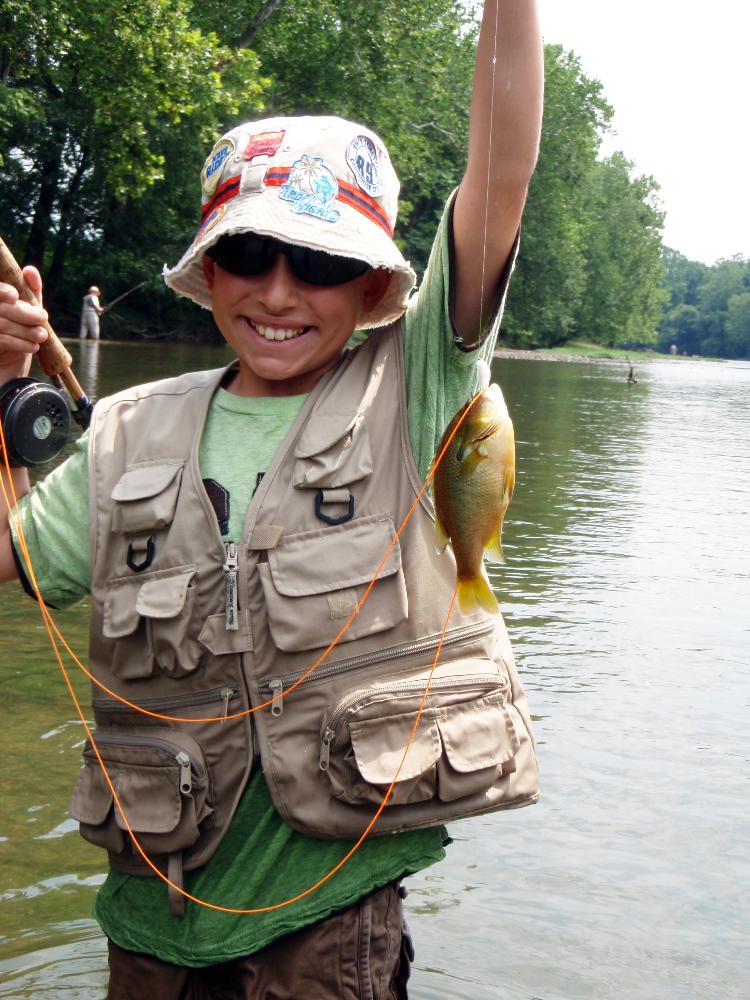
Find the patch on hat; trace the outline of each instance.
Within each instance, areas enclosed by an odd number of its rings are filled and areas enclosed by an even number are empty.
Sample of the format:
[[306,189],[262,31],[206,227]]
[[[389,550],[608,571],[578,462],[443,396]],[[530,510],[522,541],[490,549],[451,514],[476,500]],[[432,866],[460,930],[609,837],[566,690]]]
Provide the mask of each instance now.
[[283,140],[285,134],[285,130],[279,131],[264,131],[250,136],[243,155],[245,160],[251,160],[256,157],[263,156],[274,156]]
[[201,183],[203,192],[207,195],[213,194],[221,176],[224,164],[234,151],[235,147],[231,139],[224,138],[217,142],[205,163],[201,173]]
[[226,212],[226,205],[222,204],[209,214],[204,220],[198,230],[193,242],[195,242],[201,238],[215,226],[219,222]]
[[287,180],[280,189],[280,198],[292,203],[292,210],[297,214],[307,214],[328,222],[336,222],[340,217],[340,212],[334,204],[338,195],[338,183],[334,172],[329,168],[321,157],[304,154],[293,163]]
[[346,152],[346,159],[360,188],[373,197],[381,195],[383,191],[383,180],[379,164],[380,152],[374,142],[368,136],[360,135],[352,140]]

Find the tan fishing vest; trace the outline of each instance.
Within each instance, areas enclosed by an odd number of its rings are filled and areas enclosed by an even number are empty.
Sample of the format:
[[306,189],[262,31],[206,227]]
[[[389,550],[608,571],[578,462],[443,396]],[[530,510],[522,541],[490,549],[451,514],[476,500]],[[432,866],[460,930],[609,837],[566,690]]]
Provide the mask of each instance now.
[[[236,550],[225,544],[199,472],[198,447],[211,397],[225,372],[194,373],[125,391],[97,403],[90,433],[92,592],[90,667],[110,691],[151,712],[184,720],[170,721],[139,713],[94,686],[95,739],[133,830],[145,850],[164,871],[198,867],[212,855],[228,826],[254,762],[258,758],[276,808],[287,824],[314,838],[358,838],[374,814],[402,761],[456,582],[452,553],[435,553],[431,501],[424,496],[395,544],[396,533],[421,489],[407,432],[400,327],[374,334],[315,387],[262,480],[249,508]],[[416,736],[373,835],[408,829],[536,801],[538,778],[527,706],[502,620],[480,612],[466,617],[454,610]],[[143,875],[150,872],[137,854],[89,744],[70,808],[85,837],[109,849],[112,866]],[[324,656],[376,575],[372,590],[333,649]],[[300,686],[292,687],[316,661],[320,664]],[[250,715],[236,715],[249,707],[265,706]]]

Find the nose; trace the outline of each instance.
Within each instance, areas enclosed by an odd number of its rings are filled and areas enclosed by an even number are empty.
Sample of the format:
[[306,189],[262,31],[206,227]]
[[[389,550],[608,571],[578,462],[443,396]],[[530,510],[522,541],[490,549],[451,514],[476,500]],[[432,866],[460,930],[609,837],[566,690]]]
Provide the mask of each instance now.
[[272,267],[266,272],[254,280],[258,282],[256,292],[259,304],[272,313],[279,315],[295,307],[298,301],[298,284],[283,253],[277,253]]

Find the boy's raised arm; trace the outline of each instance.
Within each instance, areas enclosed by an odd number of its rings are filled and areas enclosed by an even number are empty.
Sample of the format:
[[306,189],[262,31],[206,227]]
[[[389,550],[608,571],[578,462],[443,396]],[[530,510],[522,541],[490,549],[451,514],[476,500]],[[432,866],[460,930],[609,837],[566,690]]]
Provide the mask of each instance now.
[[480,319],[485,323],[491,313],[495,293],[518,230],[528,188],[538,155],[543,103],[543,53],[536,0],[485,0],[478,47],[472,99],[467,167],[456,198],[453,219],[455,270],[454,324],[457,333],[468,346],[481,340]]

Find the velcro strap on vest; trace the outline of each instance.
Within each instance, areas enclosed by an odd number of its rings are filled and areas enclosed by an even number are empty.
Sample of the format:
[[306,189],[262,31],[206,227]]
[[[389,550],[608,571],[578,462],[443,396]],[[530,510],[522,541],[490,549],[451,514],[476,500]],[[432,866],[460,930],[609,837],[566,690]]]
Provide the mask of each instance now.
[[284,526],[279,526],[267,524],[257,525],[253,529],[252,534],[248,543],[248,550],[257,551],[272,549],[276,548],[280,540],[284,530]]

